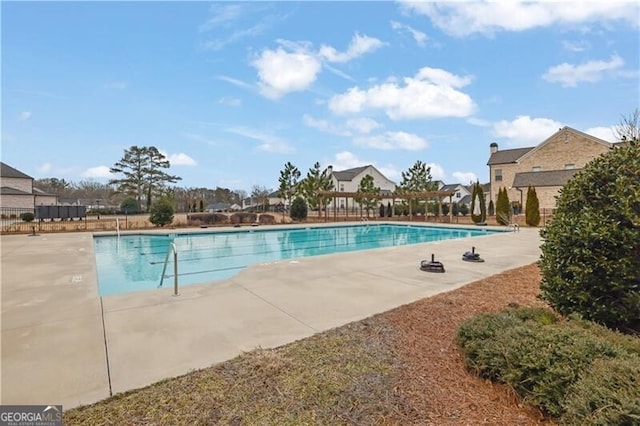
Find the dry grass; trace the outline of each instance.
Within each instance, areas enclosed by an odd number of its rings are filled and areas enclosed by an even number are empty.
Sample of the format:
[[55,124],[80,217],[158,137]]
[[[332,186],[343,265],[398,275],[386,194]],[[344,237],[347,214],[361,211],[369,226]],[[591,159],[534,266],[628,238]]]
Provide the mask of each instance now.
[[539,424],[546,422],[537,410],[522,405],[509,389],[481,380],[467,372],[455,345],[455,331],[461,322],[481,312],[500,310],[510,304],[538,307],[539,273],[535,264],[487,278],[454,291],[433,297],[272,350],[259,349],[218,365],[123,394],[93,405],[67,411],[64,416],[65,424],[203,425],[208,424],[288,425],[323,424],[474,425],[478,424],[507,425]]

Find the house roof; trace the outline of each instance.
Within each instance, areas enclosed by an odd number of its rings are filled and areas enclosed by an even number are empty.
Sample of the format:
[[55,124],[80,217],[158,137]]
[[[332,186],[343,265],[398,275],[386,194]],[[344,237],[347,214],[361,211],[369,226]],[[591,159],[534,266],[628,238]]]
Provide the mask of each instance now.
[[20,190],[10,187],[8,187],[4,186],[0,188],[0,195],[26,195],[33,196],[33,194]]
[[33,193],[40,196],[56,196],[56,194],[54,194],[48,193],[36,187],[33,187]]
[[332,173],[335,178],[339,181],[350,181],[370,166],[362,166],[356,168],[348,169],[340,171],[333,171]]
[[5,177],[14,178],[33,179],[33,178],[18,170],[2,162],[0,162],[0,176]]
[[499,150],[491,154],[489,159],[487,165],[506,164],[513,163],[517,162],[519,159],[530,151],[534,149],[534,147],[528,147],[524,148],[520,148],[503,150]]
[[560,129],[535,147],[520,157],[519,159],[522,159],[527,156],[532,154],[536,151],[540,149],[548,143],[550,143],[554,138],[560,134],[565,133],[572,133],[577,135],[584,139],[590,140],[594,142],[610,148],[614,145],[604,140],[580,131],[567,126]]
[[459,186],[463,186],[461,184],[457,183],[453,184],[446,184],[442,186],[439,190],[442,191],[455,191]]
[[531,186],[535,187],[554,186],[563,186],[572,178],[574,174],[581,169],[573,169],[571,170],[558,170],[534,172],[524,172],[516,173],[514,178],[513,187],[520,188]]

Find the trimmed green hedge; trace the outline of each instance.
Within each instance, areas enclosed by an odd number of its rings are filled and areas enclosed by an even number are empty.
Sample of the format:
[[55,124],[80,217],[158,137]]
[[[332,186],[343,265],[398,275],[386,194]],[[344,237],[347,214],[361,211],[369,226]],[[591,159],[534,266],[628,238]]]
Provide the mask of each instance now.
[[[551,415],[563,419],[570,409],[571,424],[587,424],[590,418],[605,409],[619,418],[633,415],[640,407],[640,387],[619,386],[609,381],[589,381],[602,367],[600,362],[620,361],[614,365],[626,380],[637,383],[640,379],[637,368],[632,368],[627,360],[638,360],[640,352],[640,339],[623,335],[592,323],[576,319],[560,320],[550,310],[526,308],[481,315],[462,324],[458,331],[457,340],[469,369],[482,377],[508,384],[527,402],[538,406]],[[586,404],[586,398],[590,395],[595,397]],[[590,407],[588,414],[585,407]]]

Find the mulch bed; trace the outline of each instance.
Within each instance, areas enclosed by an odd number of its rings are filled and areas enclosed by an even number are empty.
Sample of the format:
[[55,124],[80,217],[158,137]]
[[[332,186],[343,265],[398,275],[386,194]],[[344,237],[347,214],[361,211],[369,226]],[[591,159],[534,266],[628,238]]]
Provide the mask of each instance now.
[[507,387],[478,378],[467,372],[455,342],[456,330],[462,322],[484,312],[496,311],[516,306],[547,306],[538,299],[540,276],[538,267],[534,264],[505,272],[473,283],[454,291],[442,294],[401,307],[383,315],[390,322],[397,333],[397,352],[404,363],[396,391],[412,408],[405,418],[415,424],[460,425],[475,425],[479,424],[508,425],[551,424],[538,410],[520,403],[513,391]]

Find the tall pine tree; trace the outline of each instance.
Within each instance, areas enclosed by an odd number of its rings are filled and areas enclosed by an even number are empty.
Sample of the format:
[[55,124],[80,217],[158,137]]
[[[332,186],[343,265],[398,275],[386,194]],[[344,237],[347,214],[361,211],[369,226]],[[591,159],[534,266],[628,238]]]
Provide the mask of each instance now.
[[528,186],[527,196],[525,214],[525,220],[527,224],[531,226],[538,226],[541,220],[540,215],[539,206],[539,202],[535,188],[536,187]]

